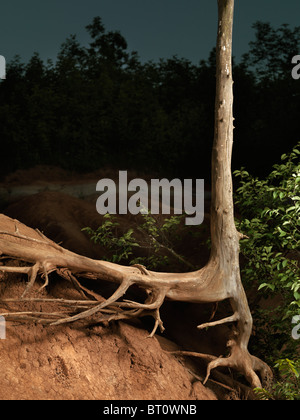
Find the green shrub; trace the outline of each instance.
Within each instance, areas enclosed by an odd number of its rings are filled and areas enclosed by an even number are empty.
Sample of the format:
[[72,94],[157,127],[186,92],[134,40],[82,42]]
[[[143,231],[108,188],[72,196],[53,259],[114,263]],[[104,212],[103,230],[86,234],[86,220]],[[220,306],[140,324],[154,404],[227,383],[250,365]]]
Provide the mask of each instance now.
[[271,386],[270,390],[263,388],[257,388],[254,390],[259,400],[300,400],[300,359],[296,362],[292,361],[288,359],[278,359],[274,367],[278,370],[279,375],[279,379]]
[[[299,342],[291,337],[293,317],[300,314],[300,166],[299,162],[300,152],[300,143],[288,154],[281,155],[281,163],[274,165],[271,173],[263,180],[251,176],[244,168],[234,173],[241,180],[235,195],[235,202],[241,217],[236,221],[237,229],[244,234],[245,238],[241,241],[241,270],[244,283],[249,296],[256,296],[252,303],[255,333],[252,343],[255,352],[265,358],[272,366],[278,358],[287,362],[277,362],[276,366],[282,372],[284,367],[300,366]],[[295,380],[298,385],[290,382],[292,373],[297,372],[291,369],[291,375],[284,375],[287,381],[284,386],[279,381],[276,386],[277,392],[291,397],[293,389],[299,389],[299,374]],[[296,356],[296,360],[290,361]]]
[[[169,263],[169,257],[172,257],[191,268],[194,268],[192,264],[173,250],[173,243],[178,239],[176,229],[180,223],[182,216],[171,216],[158,222],[158,219],[150,213],[141,214],[142,222],[137,226],[137,230],[142,234],[143,239],[139,241],[135,238],[134,229],[130,228],[125,232],[120,232],[119,224],[116,220],[116,217],[108,213],[104,215],[104,223],[95,230],[88,227],[81,229],[90,235],[92,241],[101,245],[110,254],[102,256],[102,259],[111,261],[115,263],[126,262],[131,265],[136,264],[144,264],[150,269],[155,269],[160,268]],[[141,256],[134,255],[134,248],[139,248],[144,250],[147,255]]]
[[95,231],[89,227],[84,228],[81,230],[87,232],[90,236],[92,241],[101,245],[113,255],[111,257],[107,256],[102,256],[102,260],[109,260],[115,263],[118,263],[123,260],[127,260],[129,256],[133,254],[133,247],[140,247],[133,237],[133,229],[130,229],[121,236],[118,235],[117,231],[119,223],[115,221],[115,218],[108,213],[104,215],[104,222]]

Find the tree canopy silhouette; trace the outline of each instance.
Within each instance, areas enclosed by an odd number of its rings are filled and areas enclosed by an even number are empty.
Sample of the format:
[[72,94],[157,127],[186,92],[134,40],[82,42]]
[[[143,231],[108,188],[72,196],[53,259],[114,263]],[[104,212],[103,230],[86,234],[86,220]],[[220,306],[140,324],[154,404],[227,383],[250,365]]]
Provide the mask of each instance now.
[[[137,52],[130,52],[126,40],[119,31],[107,31],[100,17],[96,17],[86,28],[90,36],[89,46],[82,46],[75,35],[71,35],[62,45],[55,62],[48,60],[45,64],[36,51],[28,63],[22,63],[20,57],[16,57],[7,65],[7,78],[0,83],[0,126],[2,145],[2,160],[0,176],[21,168],[25,168],[40,164],[52,164],[76,171],[90,171],[106,165],[118,168],[153,171],[164,176],[194,177],[210,179],[210,163],[207,159],[210,153],[213,137],[213,117],[215,89],[215,48],[206,60],[201,60],[197,66],[184,58],[174,57],[156,62],[142,63]],[[300,84],[291,77],[291,57],[299,53],[300,27],[292,28],[285,24],[274,30],[269,23],[257,22],[254,26],[256,39],[250,43],[250,48],[241,61],[233,65],[235,104],[235,136],[237,140],[232,163],[234,170],[246,165],[253,174],[261,176],[266,174],[282,153],[296,144],[298,137],[297,125],[300,96]]]

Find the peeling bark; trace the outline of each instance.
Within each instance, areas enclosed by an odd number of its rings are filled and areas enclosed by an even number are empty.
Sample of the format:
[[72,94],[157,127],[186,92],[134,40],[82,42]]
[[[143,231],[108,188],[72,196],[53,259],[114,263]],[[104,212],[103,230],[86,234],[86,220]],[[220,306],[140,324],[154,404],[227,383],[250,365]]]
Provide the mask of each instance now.
[[[39,232],[5,216],[0,214],[0,254],[20,259],[33,265],[26,267],[13,267],[1,266],[0,271],[25,273],[30,278],[21,299],[26,300],[38,274],[44,277],[45,283],[43,287],[49,283],[48,274],[54,271],[71,281],[84,294],[93,295],[80,285],[76,277],[84,277],[95,280],[105,280],[119,284],[114,294],[106,300],[98,301],[92,296],[93,300],[74,301],[60,300],[60,303],[69,309],[69,315],[38,313],[4,313],[7,319],[26,319],[55,325],[72,322],[97,314],[98,318],[106,321],[132,318],[151,314],[155,321],[152,337],[158,327],[163,331],[163,326],[159,310],[165,299],[198,303],[219,302],[228,298],[234,314],[222,319],[213,321],[197,326],[201,329],[227,323],[234,323],[233,333],[228,342],[229,356],[216,358],[212,356],[208,358],[206,382],[212,369],[221,366],[233,368],[245,375],[252,387],[261,387],[261,381],[256,372],[258,371],[262,379],[272,374],[269,368],[264,362],[248,353],[248,343],[252,329],[252,318],[240,277],[239,258],[239,243],[240,235],[235,228],[231,170],[231,159],[233,136],[232,47],[232,31],[234,0],[218,0],[219,13],[217,47],[217,78],[215,112],[215,131],[212,155],[211,252],[207,265],[200,270],[184,273],[163,273],[151,271],[140,265],[129,267],[91,259],[69,251],[58,245]],[[147,291],[147,299],[143,304],[125,300],[120,300],[134,283]]]

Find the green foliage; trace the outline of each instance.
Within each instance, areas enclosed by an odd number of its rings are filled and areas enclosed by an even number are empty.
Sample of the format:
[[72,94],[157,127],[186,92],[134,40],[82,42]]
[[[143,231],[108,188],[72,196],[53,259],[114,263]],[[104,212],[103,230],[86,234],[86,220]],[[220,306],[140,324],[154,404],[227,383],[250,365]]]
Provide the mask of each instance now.
[[[261,180],[252,176],[244,169],[235,172],[236,176],[240,178],[240,185],[236,192],[235,199],[241,218],[236,221],[237,229],[248,237],[241,241],[241,252],[244,258],[242,277],[249,292],[256,288],[256,305],[254,313],[255,336],[251,342],[255,352],[268,360],[270,364],[274,364],[274,360],[279,357],[274,366],[278,374],[278,380],[268,389],[255,389],[258,399],[279,400],[294,400],[300,398],[300,361],[299,356],[294,360],[281,356],[284,354],[293,359],[299,352],[299,343],[291,337],[292,323],[292,317],[300,312],[300,162],[300,142],[290,153],[281,155],[281,163],[273,166],[273,170],[265,179]],[[270,305],[264,308],[260,305],[262,298],[269,299]]]
[[256,330],[256,337],[254,341],[257,350],[271,361],[280,356],[283,349],[289,357],[293,357],[298,343],[291,338],[291,321],[293,316],[300,313],[300,189],[300,184],[299,143],[290,154],[281,155],[281,164],[274,165],[273,170],[265,179],[261,180],[252,176],[245,170],[235,171],[235,175],[240,178],[240,185],[236,192],[235,199],[241,218],[236,221],[237,229],[248,237],[241,241],[241,252],[244,258],[242,270],[242,277],[248,289],[256,288],[256,304],[264,298],[277,303],[270,304],[266,310],[259,306],[255,308],[254,319]]
[[118,263],[123,260],[128,260],[129,256],[133,254],[133,248],[139,246],[132,236],[133,234],[133,229],[130,229],[122,235],[118,237],[118,229],[119,225],[108,212],[104,217],[104,223],[100,226],[95,231],[89,227],[81,229],[86,232],[90,235],[92,241],[99,244],[112,253],[112,257],[104,256],[101,258],[104,260],[109,260],[115,263]]
[[254,390],[259,400],[300,400],[300,359],[296,362],[289,359],[280,359],[276,361],[274,366],[277,370],[279,375],[279,380],[276,381],[268,390],[264,388],[257,388]]
[[148,249],[148,257],[138,257],[131,263],[142,263],[153,269],[156,269],[169,263],[169,256],[171,255],[184,264],[189,266],[192,265],[180,255],[175,252],[173,248],[173,244],[178,241],[178,237],[176,233],[176,229],[180,223],[182,216],[171,216],[168,218],[159,220],[149,212],[145,212],[142,216],[143,222],[138,226],[138,230],[142,232],[143,236],[146,240],[143,246]]
[[[115,263],[124,262],[131,264],[143,264],[152,269],[161,268],[169,262],[169,258],[166,254],[166,252],[184,263],[189,264],[179,255],[172,249],[171,238],[176,239],[175,232],[181,218],[180,216],[172,216],[159,224],[157,219],[149,213],[142,214],[143,222],[136,229],[142,233],[142,239],[138,242],[134,235],[134,230],[131,228],[125,232],[120,232],[120,226],[115,217],[107,213],[104,217],[104,223],[95,230],[88,227],[82,229],[90,235],[92,241],[101,245],[110,254],[102,257],[102,259],[111,261]],[[134,248],[146,249],[148,256],[139,256],[133,255]]]

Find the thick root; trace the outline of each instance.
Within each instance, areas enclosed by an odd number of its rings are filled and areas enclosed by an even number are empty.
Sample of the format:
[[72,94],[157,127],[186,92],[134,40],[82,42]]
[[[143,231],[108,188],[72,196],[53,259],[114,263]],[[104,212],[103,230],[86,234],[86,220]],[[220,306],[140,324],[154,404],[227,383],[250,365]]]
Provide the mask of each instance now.
[[[273,376],[272,372],[268,365],[258,358],[250,354],[247,348],[243,348],[237,340],[233,338],[228,341],[227,345],[230,349],[230,355],[227,357],[221,357],[211,361],[207,367],[206,377],[203,383],[205,384],[209,378],[210,374],[212,370],[218,367],[226,367],[231,368],[235,370],[244,375],[247,380],[252,388],[262,388],[262,382],[264,383],[271,380]],[[258,371],[260,375],[260,378],[257,373]]]

